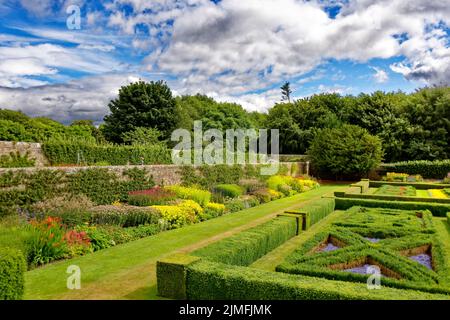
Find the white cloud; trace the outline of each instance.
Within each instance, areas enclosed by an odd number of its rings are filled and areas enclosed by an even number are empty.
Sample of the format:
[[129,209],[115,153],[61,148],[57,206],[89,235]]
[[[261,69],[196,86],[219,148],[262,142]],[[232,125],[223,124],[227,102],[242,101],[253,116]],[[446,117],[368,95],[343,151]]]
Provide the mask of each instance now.
[[388,81],[389,80],[389,76],[387,72],[377,67],[371,67],[375,72],[373,75],[374,80],[378,83],[384,83]]
[[[126,66],[107,56],[96,51],[80,48],[65,48],[59,45],[47,44],[40,44],[36,45],[8,46],[0,47],[0,75],[3,85],[7,85],[8,82],[20,83],[17,77],[23,77],[24,83],[33,84],[27,77],[41,75],[56,75],[60,68],[70,69],[75,71],[96,74],[104,73],[114,71],[121,71],[126,70]],[[13,77],[17,81],[12,81]]]
[[33,116],[46,116],[67,123],[74,119],[93,119],[98,122],[102,120],[104,115],[110,111],[107,106],[109,101],[117,96],[119,88],[123,85],[133,82],[139,79],[139,75],[129,74],[122,75],[114,74],[87,77],[74,81],[70,81],[66,84],[48,85],[34,87],[26,89],[20,88],[10,88],[0,87],[0,107],[16,110],[21,110],[26,113]]
[[[77,89],[76,80],[64,85],[47,85],[38,88],[2,90],[3,97],[7,91],[17,109],[21,103],[32,112],[32,95],[45,96],[43,89],[54,95],[37,106],[39,113],[49,107],[53,112],[54,105],[67,106],[75,110],[88,110],[96,116],[103,114],[106,94],[102,95],[109,83],[119,83],[117,74],[110,80],[100,75],[112,72],[132,72],[113,57],[120,50],[127,50],[132,61],[136,51],[147,56],[141,61],[143,69],[175,76],[170,86],[179,94],[204,93],[217,98],[242,103],[248,110],[265,109],[279,99],[279,89],[269,90],[283,81],[295,78],[299,80],[292,84],[300,85],[321,79],[322,75],[316,68],[330,59],[366,63],[375,58],[405,57],[403,61],[390,65],[390,71],[402,74],[407,79],[432,84],[450,84],[450,57],[449,38],[445,28],[450,27],[450,8],[448,1],[436,0],[323,0],[309,1],[287,0],[223,0],[216,4],[208,0],[116,0],[102,4],[106,10],[86,12],[85,27],[80,33],[35,27],[20,29],[42,40],[69,42],[77,46],[65,47],[58,44],[31,44],[11,36],[1,35],[6,45],[0,48],[0,85],[11,87],[23,87],[46,84],[44,80],[37,80],[35,76],[48,76],[54,78],[61,76],[60,69],[71,69],[94,74],[92,82],[100,80],[107,83],[101,86],[91,84],[88,77],[78,81],[84,90]],[[50,9],[46,0],[33,1],[21,0],[24,7],[35,15],[50,15],[64,6],[65,1],[60,0]],[[348,93],[351,89],[337,83],[346,76],[337,72],[329,79],[337,85],[316,87],[318,91]],[[389,80],[389,71],[374,67],[375,74],[368,73],[366,79],[373,77],[378,84]],[[343,8],[336,18],[331,19],[322,7],[331,4]],[[121,8],[123,4],[131,5],[134,11],[123,15]],[[141,25],[148,27],[148,34],[136,33]],[[70,116],[72,111],[60,111],[55,114]],[[402,41],[397,40],[397,35],[402,35]]]
[[[443,22],[450,26],[450,7],[437,0],[431,1],[419,0],[407,1],[350,1],[348,5],[343,4],[343,12],[334,19],[329,18],[320,5],[314,2],[301,2],[293,0],[224,0],[216,5],[210,2],[184,10],[175,20],[167,49],[152,53],[145,62],[161,70],[176,74],[183,79],[183,84],[192,90],[206,86],[208,90],[215,87],[219,93],[237,92],[244,82],[243,89],[249,91],[263,88],[284,80],[313,70],[326,59],[348,59],[359,62],[366,62],[374,58],[389,58],[402,55],[406,57],[405,63],[412,63],[410,69],[414,67],[416,60],[426,65],[424,72],[437,71],[426,74],[418,72],[416,77],[406,74],[409,78],[425,78],[430,82],[443,78],[448,80],[448,73],[445,68],[440,71],[433,66],[447,64],[447,47],[438,41],[439,33],[435,31],[429,31],[429,25]],[[386,81],[388,74],[382,70],[376,74],[376,81]],[[407,34],[409,38],[401,44],[394,36],[401,34]],[[136,6],[140,8],[143,2],[137,1]],[[434,54],[427,53],[431,50],[440,50]],[[206,83],[206,79],[213,79],[212,83]]]

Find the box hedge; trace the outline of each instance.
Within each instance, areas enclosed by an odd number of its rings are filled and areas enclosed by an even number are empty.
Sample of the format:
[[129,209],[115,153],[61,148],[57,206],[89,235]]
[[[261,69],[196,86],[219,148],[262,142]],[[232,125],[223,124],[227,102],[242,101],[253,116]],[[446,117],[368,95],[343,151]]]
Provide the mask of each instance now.
[[337,210],[346,210],[354,206],[372,207],[387,208],[395,209],[412,210],[427,210],[431,211],[434,216],[445,217],[447,212],[450,210],[450,204],[431,203],[421,202],[392,201],[380,200],[375,200],[355,198],[340,198],[338,196],[335,200]]
[[450,185],[448,184],[437,183],[415,182],[398,182],[378,181],[370,181],[370,187],[373,188],[378,188],[384,185],[399,186],[411,186],[418,190],[439,189],[444,189],[449,187]]
[[0,300],[18,300],[22,298],[24,290],[24,273],[26,270],[26,263],[22,253],[20,251],[8,248],[0,248]]
[[225,239],[214,243],[203,248],[196,250],[191,254],[213,261],[229,264],[247,266],[296,235],[297,233],[297,218],[281,216],[270,221],[258,226],[254,227]]
[[383,194],[356,194],[346,193],[342,196],[345,198],[355,198],[373,200],[399,201],[423,202],[436,203],[450,204],[450,198],[426,198],[411,196],[403,196]]
[[171,154],[169,149],[162,145],[134,146],[122,146],[110,144],[98,144],[89,142],[69,141],[50,141],[43,143],[42,148],[51,165],[70,164],[82,164],[93,165],[99,163],[103,163],[111,165],[124,165],[131,164],[135,165],[148,164],[171,164]]
[[447,176],[450,171],[450,160],[439,160],[433,161],[419,160],[417,161],[409,161],[386,164],[381,165],[381,169],[385,171],[407,173],[411,175],[419,174],[426,178],[430,178],[441,179]]
[[303,216],[303,230],[307,230],[311,226],[319,221],[331,213],[335,210],[335,202],[334,197],[325,197],[306,205],[302,209],[297,210],[285,211],[288,213],[299,214]]
[[329,280],[320,278],[279,273],[238,266],[232,266],[203,260],[189,266],[187,270],[187,299],[192,300],[368,300],[372,299],[377,300],[419,300],[428,299],[432,300],[443,299],[449,299],[448,295],[426,293],[412,290],[407,290],[385,287],[381,290],[368,290],[366,284]]
[[157,262],[157,285],[158,295],[164,297],[174,299],[186,299],[186,277],[187,267],[200,259],[201,258],[182,254],[175,254]]

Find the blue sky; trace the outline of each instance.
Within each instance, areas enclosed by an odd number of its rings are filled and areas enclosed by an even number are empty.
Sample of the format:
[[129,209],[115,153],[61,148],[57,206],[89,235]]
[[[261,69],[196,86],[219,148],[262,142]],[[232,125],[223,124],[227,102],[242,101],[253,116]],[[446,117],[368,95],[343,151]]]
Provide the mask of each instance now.
[[[220,100],[241,103],[246,109],[265,111],[280,99],[279,87],[285,81],[289,81],[297,98],[323,92],[337,92],[344,95],[380,90],[409,92],[427,85],[448,85],[450,78],[450,55],[449,42],[450,8],[443,1],[431,0],[378,0],[304,0],[224,0],[220,1],[198,0],[117,0],[103,1],[71,0],[0,0],[0,107],[18,109],[32,115],[51,116],[67,123],[73,119],[90,118],[100,122],[107,110],[107,102],[115,96],[120,86],[139,79],[150,80],[166,79],[176,95],[202,93]],[[67,28],[75,22],[78,9],[80,13],[79,29]]]

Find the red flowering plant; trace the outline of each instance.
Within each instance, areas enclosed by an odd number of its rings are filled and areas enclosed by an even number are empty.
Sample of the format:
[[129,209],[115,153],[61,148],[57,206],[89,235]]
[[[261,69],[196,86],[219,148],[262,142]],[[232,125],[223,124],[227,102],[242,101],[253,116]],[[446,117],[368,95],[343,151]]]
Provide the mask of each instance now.
[[142,206],[161,205],[167,204],[167,203],[176,199],[176,194],[172,191],[157,186],[150,189],[145,190],[141,190],[129,192],[128,201],[130,205]]
[[90,239],[85,231],[68,230],[64,235],[64,239],[68,247],[69,255],[72,257],[86,254],[87,253],[93,252],[93,247],[92,247]]
[[27,260],[30,265],[39,265],[47,263],[54,260],[65,258],[68,252],[68,248],[64,238],[65,232],[64,228],[59,218],[48,217],[45,219],[40,221],[35,219],[30,220],[30,235],[26,241],[27,245]]
[[80,232],[73,230],[67,230],[67,227],[61,223],[61,219],[56,217],[48,217],[42,220],[31,219],[29,224],[30,230],[30,235],[27,240],[27,260],[30,265],[35,266],[45,264],[55,260],[81,255],[93,251],[89,238],[84,230]]

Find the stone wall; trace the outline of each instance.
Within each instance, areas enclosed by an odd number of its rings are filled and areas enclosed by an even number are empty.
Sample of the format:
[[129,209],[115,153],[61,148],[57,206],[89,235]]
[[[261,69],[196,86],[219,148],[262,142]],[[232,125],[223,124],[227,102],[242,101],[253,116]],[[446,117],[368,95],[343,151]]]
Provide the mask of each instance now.
[[5,155],[10,155],[11,152],[15,153],[18,152],[23,156],[29,151],[30,159],[35,159],[35,165],[39,167],[43,166],[48,165],[48,161],[43,152],[40,144],[38,143],[17,142],[5,141],[0,141],[0,156]]
[[[130,165],[126,166],[99,166],[95,167],[89,166],[83,167],[79,166],[67,167],[42,167],[38,168],[34,167],[28,168],[0,168],[0,175],[12,171],[16,171],[33,172],[37,170],[60,170],[70,174],[81,170],[85,170],[91,168],[102,168],[110,170],[120,176],[122,176],[124,170],[135,168],[145,168],[150,176],[151,174],[156,184],[172,185],[181,183],[181,176],[180,171],[181,167],[176,165]],[[288,173],[295,172],[296,175],[306,173],[306,163],[296,162],[286,162],[279,165],[284,165],[288,167]],[[296,170],[292,170],[292,166],[297,166]]]

